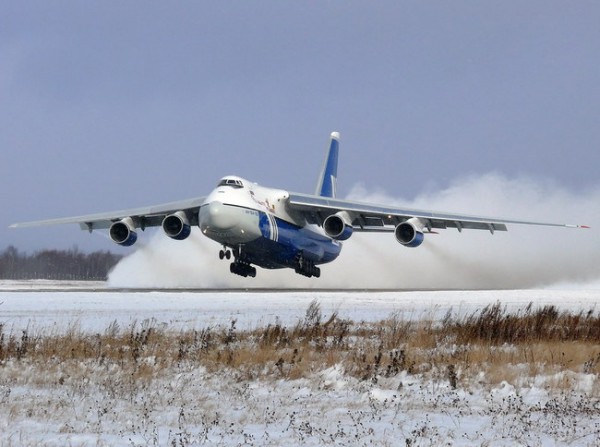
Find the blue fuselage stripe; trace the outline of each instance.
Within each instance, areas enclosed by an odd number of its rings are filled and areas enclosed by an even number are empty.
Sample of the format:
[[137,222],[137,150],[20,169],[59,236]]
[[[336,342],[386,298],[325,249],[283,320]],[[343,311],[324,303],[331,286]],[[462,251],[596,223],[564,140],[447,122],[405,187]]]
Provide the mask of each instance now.
[[307,227],[301,227],[286,221],[266,212],[259,211],[259,222],[261,237],[245,245],[246,254],[250,257],[252,262],[260,266],[270,268],[289,267],[295,262],[299,253],[306,259],[318,264],[328,263],[337,258],[341,250],[341,244]]

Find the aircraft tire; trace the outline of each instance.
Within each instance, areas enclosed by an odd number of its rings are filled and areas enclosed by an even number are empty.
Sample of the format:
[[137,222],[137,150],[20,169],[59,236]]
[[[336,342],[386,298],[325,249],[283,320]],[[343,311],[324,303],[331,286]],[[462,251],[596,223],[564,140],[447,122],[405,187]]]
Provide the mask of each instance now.
[[230,272],[237,275],[244,277],[256,277],[256,268],[251,266],[250,264],[237,262],[232,262],[230,265]]

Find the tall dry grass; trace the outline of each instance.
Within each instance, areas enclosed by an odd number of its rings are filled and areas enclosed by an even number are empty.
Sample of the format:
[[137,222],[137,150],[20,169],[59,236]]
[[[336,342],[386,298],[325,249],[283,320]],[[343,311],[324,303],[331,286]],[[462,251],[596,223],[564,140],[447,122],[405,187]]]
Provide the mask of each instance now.
[[[89,335],[72,326],[64,335],[37,335],[29,332],[9,333],[0,324],[0,368],[8,362],[20,362],[47,366],[50,372],[53,366],[70,363],[91,362],[127,374],[134,380],[150,380],[157,375],[167,373],[173,365],[184,363],[203,367],[213,372],[226,368],[235,371],[240,380],[271,377],[291,379],[302,378],[333,365],[341,365],[347,374],[363,380],[376,381],[383,377],[393,377],[401,372],[430,375],[446,381],[454,388],[465,386],[477,377],[493,384],[503,381],[515,383],[529,377],[567,372],[600,374],[600,315],[592,311],[575,313],[559,310],[553,306],[534,308],[532,304],[521,310],[510,312],[498,303],[461,317],[448,313],[440,322],[425,319],[407,320],[395,315],[376,323],[357,323],[341,318],[335,312],[325,318],[315,300],[308,308],[304,319],[291,327],[277,323],[251,330],[238,330],[234,319],[228,327],[207,327],[203,329],[177,332],[158,326],[149,320],[122,329],[115,321],[102,333]],[[568,383],[557,380],[556,387],[569,387]]]

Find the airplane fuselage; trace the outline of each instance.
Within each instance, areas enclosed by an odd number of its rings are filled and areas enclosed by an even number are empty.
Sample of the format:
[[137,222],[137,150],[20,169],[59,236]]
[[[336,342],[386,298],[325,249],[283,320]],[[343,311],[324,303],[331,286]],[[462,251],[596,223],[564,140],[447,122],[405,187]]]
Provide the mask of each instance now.
[[319,227],[307,224],[301,216],[295,216],[289,213],[285,205],[289,196],[288,191],[263,187],[249,182],[239,177],[229,176],[221,180],[217,188],[208,195],[198,214],[198,223],[203,235],[221,244],[225,249],[221,254],[222,259],[230,248],[235,259],[232,272],[252,276],[251,263],[267,269],[290,267],[307,276],[319,276],[319,269],[314,266],[335,260],[340,253],[342,244],[326,235]]

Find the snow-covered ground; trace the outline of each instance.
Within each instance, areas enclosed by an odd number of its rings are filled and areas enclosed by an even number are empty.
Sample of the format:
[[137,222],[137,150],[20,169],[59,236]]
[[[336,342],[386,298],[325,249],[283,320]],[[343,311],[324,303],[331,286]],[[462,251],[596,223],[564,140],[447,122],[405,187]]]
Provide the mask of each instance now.
[[[600,446],[600,402],[598,376],[583,371],[526,377],[518,384],[489,385],[484,374],[454,390],[442,374],[438,376],[401,373],[394,377],[360,381],[346,374],[340,364],[314,372],[307,378],[287,381],[277,377],[247,380],[234,371],[210,372],[196,365],[183,362],[150,381],[119,381],[114,367],[95,363],[57,364],[42,372],[26,362],[10,361],[0,366],[0,445],[404,445],[485,445],[489,446],[538,445]],[[549,304],[571,311],[598,309],[600,289],[594,287],[547,290],[370,292],[366,291],[155,291],[133,292],[105,289],[102,284],[63,284],[0,283],[0,320],[5,336],[26,330],[34,334],[61,333],[75,327],[85,333],[102,333],[115,321],[121,328],[147,320],[172,331],[228,324],[235,318],[237,329],[251,329],[278,321],[289,326],[303,319],[309,303],[316,298],[325,316],[336,310],[340,317],[358,321],[377,321],[394,314],[404,319],[439,318],[450,310],[456,314],[470,313],[497,301],[511,310]]]
[[122,327],[149,319],[172,330],[191,329],[230,323],[235,318],[239,329],[250,329],[278,321],[286,325],[294,324],[303,318],[310,302],[317,299],[324,313],[338,312],[340,317],[357,321],[379,321],[393,314],[405,319],[440,318],[450,310],[455,314],[469,313],[500,301],[509,311],[522,308],[533,302],[533,306],[552,304],[561,309],[574,311],[595,309],[600,303],[600,288],[579,288],[543,290],[419,291],[272,291],[268,290],[242,291],[237,290],[179,291],[127,291],[107,288],[101,283],[72,282],[65,284],[40,281],[36,282],[0,282],[0,322],[6,330],[17,332],[27,328],[34,331],[51,329],[53,333],[76,325],[84,332],[101,332],[115,321]]

